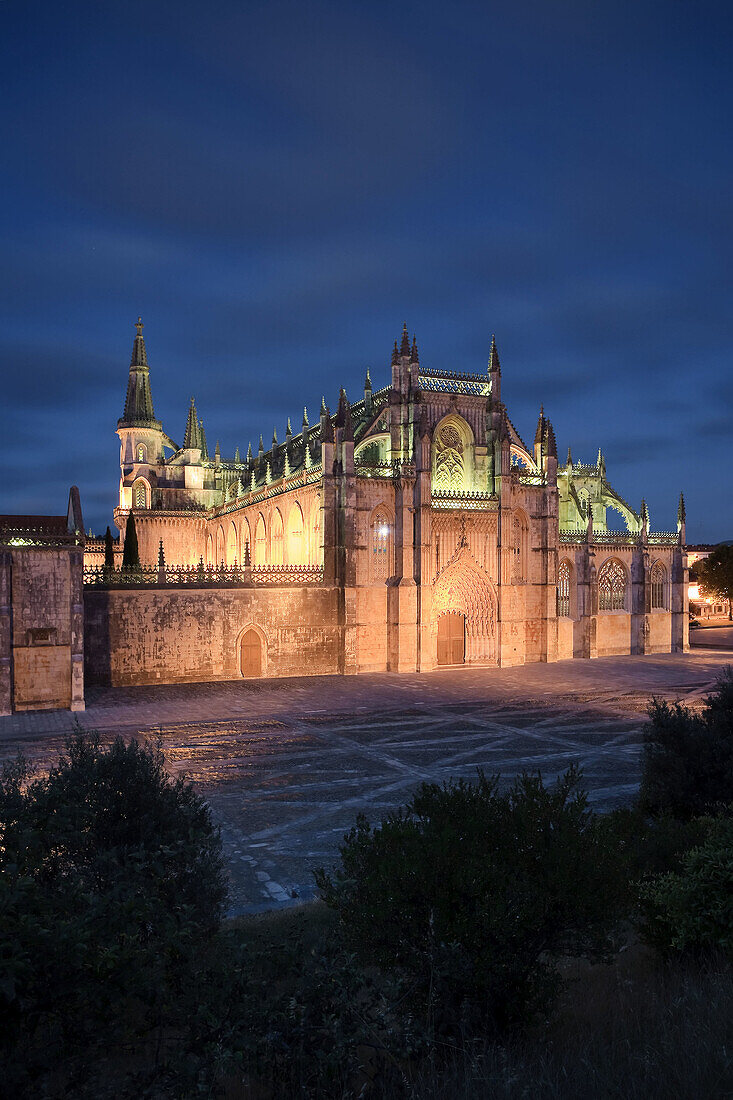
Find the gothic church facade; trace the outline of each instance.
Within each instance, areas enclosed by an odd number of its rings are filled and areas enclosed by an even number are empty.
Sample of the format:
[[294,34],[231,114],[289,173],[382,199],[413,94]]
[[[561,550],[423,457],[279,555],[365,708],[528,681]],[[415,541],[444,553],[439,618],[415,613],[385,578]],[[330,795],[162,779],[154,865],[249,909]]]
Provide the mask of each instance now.
[[[486,372],[443,371],[424,366],[406,328],[393,349],[388,384],[374,391],[368,371],[362,398],[351,403],[342,389],[334,415],[322,402],[319,418],[310,425],[306,412],[296,433],[289,420],[284,438],[227,459],[209,451],[205,430],[192,398],[181,446],[168,435],[154,413],[146,346],[138,320],[123,415],[116,426],[120,442],[120,487],[115,519],[123,537],[133,513],[142,567],[126,577],[86,561],[87,649],[92,677],[121,682],[162,682],[315,672],[423,671],[460,665],[499,666],[616,654],[644,654],[685,650],[688,646],[684,503],[680,497],[677,532],[652,533],[645,504],[636,512],[609,484],[602,453],[593,464],[559,463],[553,425],[541,411],[532,445],[522,440],[502,400],[500,360],[493,338]],[[609,529],[609,508],[622,517],[625,531]]]

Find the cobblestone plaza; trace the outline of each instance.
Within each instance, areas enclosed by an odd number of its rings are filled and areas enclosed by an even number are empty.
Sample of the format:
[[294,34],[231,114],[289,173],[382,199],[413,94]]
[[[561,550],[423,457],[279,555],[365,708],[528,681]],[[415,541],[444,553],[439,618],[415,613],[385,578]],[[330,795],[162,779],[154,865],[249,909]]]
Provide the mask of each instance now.
[[609,658],[503,669],[449,670],[417,675],[374,674],[357,677],[320,677],[102,690],[91,696],[85,713],[35,712],[0,718],[0,753],[6,759],[20,750],[41,769],[54,760],[76,718],[81,726],[108,735],[160,737],[170,772],[188,774],[208,800],[221,830],[230,871],[232,912],[252,911],[295,903],[313,896],[312,868],[334,861],[341,838],[360,811],[374,821],[404,802],[421,781],[474,776],[478,767],[509,779],[522,769],[539,770],[549,781],[573,763],[580,765],[594,807],[610,808],[632,797],[639,779],[639,752],[646,705],[652,695],[699,704],[733,655],[709,650],[686,654]]

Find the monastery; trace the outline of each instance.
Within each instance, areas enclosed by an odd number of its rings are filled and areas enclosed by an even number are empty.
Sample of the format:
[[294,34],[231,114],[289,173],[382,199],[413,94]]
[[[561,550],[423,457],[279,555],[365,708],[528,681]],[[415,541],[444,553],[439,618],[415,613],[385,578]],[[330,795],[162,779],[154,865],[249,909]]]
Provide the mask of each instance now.
[[[387,385],[374,390],[367,370],[362,398],[351,403],[342,389],[334,415],[324,403],[313,425],[305,413],[297,434],[288,422],[284,438],[224,460],[217,444],[212,458],[193,398],[180,447],[155,417],[142,321],[137,322],[122,418],[116,424],[120,445],[119,501],[113,517],[121,533],[117,548],[85,535],[78,489],[72,487],[66,516],[0,516],[0,713],[51,707],[83,709],[85,685],[153,684],[338,673],[411,672],[688,650],[688,586],[684,502],[680,496],[677,532],[652,533],[645,503],[637,513],[610,485],[601,451],[593,464],[559,463],[553,424],[541,411],[531,447],[520,437],[502,400],[499,354],[492,338],[486,372],[444,371],[424,366],[406,328],[392,353]],[[606,519],[611,508],[625,529],[612,531]]]
[[[335,414],[322,402],[318,420],[310,425],[306,412],[297,433],[288,422],[284,438],[229,459],[209,452],[204,427],[192,398],[181,446],[172,439],[155,416],[143,325],[137,320],[124,411],[116,427],[120,442],[120,501],[113,517],[123,536],[134,513],[141,568],[127,577],[102,569],[100,545],[87,547],[85,598],[88,673],[115,683],[166,682],[327,672],[421,671],[443,666],[509,665],[583,657],[683,650],[688,647],[684,503],[680,497],[677,532],[652,534],[646,505],[637,512],[609,485],[602,453],[591,465],[568,460],[559,466],[553,424],[541,411],[531,447],[521,439],[502,400],[500,358],[493,338],[486,372],[444,371],[424,366],[406,327],[393,350],[387,384],[375,390],[367,370],[362,397],[350,402],[342,388]],[[608,529],[608,509],[623,517],[623,534]]]

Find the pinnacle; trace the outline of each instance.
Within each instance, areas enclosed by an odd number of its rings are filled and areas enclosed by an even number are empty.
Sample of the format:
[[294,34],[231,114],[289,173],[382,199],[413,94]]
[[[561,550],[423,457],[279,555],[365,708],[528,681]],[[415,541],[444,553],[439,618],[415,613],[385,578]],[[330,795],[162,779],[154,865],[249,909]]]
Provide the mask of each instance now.
[[370,371],[367,367],[366,372],[364,387],[366,389],[371,389],[371,384]]
[[400,356],[410,356],[410,350],[409,337],[406,323],[404,322],[400,350]]
[[133,343],[124,411],[121,422],[131,424],[149,423],[155,421],[145,343],[142,334],[143,324],[140,317],[135,323],[136,333]]
[[419,355],[417,346],[416,341],[416,337],[417,336],[413,335],[413,339],[411,351],[410,356],[412,362],[419,363]]
[[303,414],[302,426],[304,430],[309,427],[309,423],[307,411],[307,407],[304,405]]
[[494,335],[492,334],[488,368],[489,372],[494,372],[500,375],[501,373],[500,363]]
[[397,364],[399,357],[399,351],[397,341],[395,341],[393,350],[392,355],[392,365]]

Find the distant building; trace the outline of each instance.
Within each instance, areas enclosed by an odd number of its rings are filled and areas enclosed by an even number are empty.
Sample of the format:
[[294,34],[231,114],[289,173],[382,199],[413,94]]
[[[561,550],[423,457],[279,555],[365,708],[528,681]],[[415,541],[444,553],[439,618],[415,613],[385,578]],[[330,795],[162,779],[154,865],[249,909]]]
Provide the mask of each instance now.
[[84,686],[83,557],[84,529],[78,489],[72,486],[67,514],[60,516],[0,516],[0,715],[23,710],[66,708],[77,711],[84,709]]
[[698,562],[708,557],[716,548],[717,543],[712,545],[696,545],[688,547],[689,582],[688,589],[688,595],[690,615],[700,620],[729,615],[729,600],[701,594],[698,571],[694,568]]
[[[601,450],[594,463],[559,463],[553,426],[541,410],[531,447],[524,443],[502,403],[500,358],[493,340],[486,372],[440,371],[424,365],[405,328],[392,353],[389,383],[374,391],[368,370],[362,397],[350,403],[342,389],[334,416],[323,402],[313,425],[305,412],[295,432],[289,420],[284,437],[225,459],[216,444],[212,455],[193,397],[180,446],[155,416],[142,322],[137,321],[124,410],[116,428],[120,441],[119,503],[114,515],[123,540],[133,514],[142,567],[132,575],[104,572],[98,545],[86,571],[87,668],[91,677],[114,683],[150,683],[333,672],[414,671],[461,665],[508,665],[617,654],[681,651],[688,649],[688,593],[684,502],[680,499],[676,532],[652,533],[646,504],[637,512],[611,487]],[[609,508],[620,516],[626,530],[615,533],[606,521]]]

